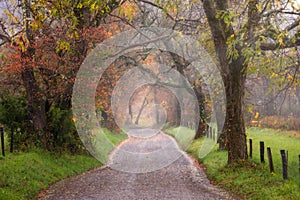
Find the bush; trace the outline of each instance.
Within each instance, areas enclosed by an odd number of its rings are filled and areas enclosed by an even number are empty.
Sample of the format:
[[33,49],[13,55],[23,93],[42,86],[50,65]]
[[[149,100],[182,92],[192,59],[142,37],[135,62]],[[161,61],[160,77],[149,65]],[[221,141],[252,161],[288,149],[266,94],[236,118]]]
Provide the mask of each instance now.
[[300,118],[298,117],[291,116],[287,117],[273,116],[266,116],[260,120],[260,126],[264,128],[280,129],[285,130],[300,130]]
[[53,104],[47,114],[48,114],[48,124],[52,138],[51,144],[52,143],[53,150],[59,150],[68,151],[72,153],[78,152],[83,149],[82,148],[82,144],[77,133],[74,123],[72,119],[72,111],[69,109],[62,109],[58,107],[57,107]]
[[[19,96],[13,95],[9,93],[4,93],[0,95],[0,124],[2,124],[8,137],[9,144],[11,144],[11,137],[13,133],[13,148],[21,151],[28,150],[35,146],[41,146],[38,136],[34,130],[28,111],[28,102],[24,96]],[[53,103],[50,108],[47,112],[47,128],[50,133],[49,141],[50,149],[56,151],[68,151],[72,153],[83,151],[83,147],[76,130],[74,123],[72,119],[72,111],[69,109],[63,109]]]
[[36,138],[35,138],[34,134],[28,134],[32,132],[31,123],[30,123],[27,110],[27,103],[26,99],[22,96],[13,96],[8,93],[0,95],[0,124],[4,125],[5,131],[8,135],[9,144],[11,143],[12,133],[13,135],[13,143],[14,147],[20,150],[24,150],[28,148]]

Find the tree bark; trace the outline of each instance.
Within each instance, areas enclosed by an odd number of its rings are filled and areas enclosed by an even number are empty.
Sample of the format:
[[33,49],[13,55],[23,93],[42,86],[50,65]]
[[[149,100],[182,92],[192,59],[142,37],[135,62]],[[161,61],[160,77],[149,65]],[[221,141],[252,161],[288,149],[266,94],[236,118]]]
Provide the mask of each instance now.
[[158,105],[159,103],[157,95],[158,95],[157,93],[157,89],[158,89],[156,85],[152,86],[153,88],[154,101],[155,107],[155,122],[157,126],[160,122],[159,109]]
[[140,109],[135,121],[135,124],[138,125],[139,121],[141,115],[143,110],[148,103],[147,100],[147,94],[144,98],[143,102]]
[[226,111],[225,124],[221,134],[220,142],[225,142],[228,152],[228,163],[238,162],[247,159],[247,147],[243,112],[244,102],[245,83],[247,67],[245,60],[241,53],[241,47],[235,46],[239,53],[239,57],[230,61],[227,55],[228,48],[227,39],[228,38],[235,34],[233,28],[230,24],[226,24],[223,19],[216,17],[218,11],[228,11],[228,4],[227,0],[214,1],[210,0],[202,0],[205,13],[213,36],[216,53],[220,64],[220,70],[225,87],[226,99]]
[[[28,107],[30,116],[32,120],[34,128],[37,132],[39,138],[41,142],[46,149],[50,150],[49,142],[50,136],[49,138],[49,133],[47,127],[47,117],[45,109],[45,99],[36,80],[33,68],[25,61],[24,65],[24,69],[21,73],[21,77],[25,88],[28,102]],[[33,62],[33,57],[35,53],[35,49],[32,47],[34,42],[34,37],[31,29],[29,23],[30,16],[30,12],[29,8],[30,2],[27,0],[23,0],[22,2],[24,21],[26,37],[28,41],[29,45],[24,53],[22,51],[22,57],[29,60],[31,62]],[[25,46],[25,41],[24,44]]]
[[204,101],[205,103],[205,95],[204,95],[200,84],[194,84],[194,89],[198,102],[200,117],[199,115],[198,128],[196,134],[194,138],[195,139],[201,138],[200,137],[205,135],[207,129],[206,120],[206,115]]
[[[226,145],[228,152],[228,163],[238,162],[238,161],[247,159],[247,148],[245,127],[244,118],[244,103],[245,83],[246,75],[242,71],[236,70],[236,71],[232,69],[230,74],[224,81],[225,86],[226,90],[226,101],[227,99],[226,108],[226,115],[225,122],[224,131],[226,135]],[[242,62],[237,65],[231,65],[231,68],[239,68],[238,65],[242,65]]]
[[34,128],[37,131],[38,137],[45,148],[49,150],[49,135],[47,127],[47,117],[45,109],[45,101],[40,91],[40,89],[36,81],[33,70],[32,68],[26,66],[25,70],[22,73],[22,80],[26,91],[28,103],[28,108],[30,117],[31,117]]

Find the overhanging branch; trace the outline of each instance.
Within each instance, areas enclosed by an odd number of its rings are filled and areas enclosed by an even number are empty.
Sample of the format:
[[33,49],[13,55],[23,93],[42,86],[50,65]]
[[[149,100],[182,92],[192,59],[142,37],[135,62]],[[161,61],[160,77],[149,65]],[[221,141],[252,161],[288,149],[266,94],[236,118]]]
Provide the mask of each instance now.
[[262,43],[260,46],[261,49],[265,51],[269,51],[268,50],[272,51],[278,49],[282,49],[291,48],[295,47],[300,46],[300,39],[298,39],[295,41],[291,41],[291,39],[285,39],[283,44],[277,43]]

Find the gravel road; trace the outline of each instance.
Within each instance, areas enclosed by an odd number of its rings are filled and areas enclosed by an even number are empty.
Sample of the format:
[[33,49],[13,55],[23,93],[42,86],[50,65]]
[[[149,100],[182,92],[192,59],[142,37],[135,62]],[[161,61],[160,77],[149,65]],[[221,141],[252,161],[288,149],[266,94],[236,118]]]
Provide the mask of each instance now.
[[186,200],[231,199],[239,199],[239,197],[229,193],[211,184],[207,178],[203,170],[184,152],[179,149],[174,139],[164,133],[158,132],[157,134],[146,137],[130,137],[119,145],[110,155],[110,160],[108,164],[100,168],[95,169],[82,174],[59,182],[51,186],[47,192],[38,198],[42,200],[92,200],[96,199],[111,200],[134,200],[138,199],[143,200],[149,199],[154,200],[172,199],[177,200],[181,199]]

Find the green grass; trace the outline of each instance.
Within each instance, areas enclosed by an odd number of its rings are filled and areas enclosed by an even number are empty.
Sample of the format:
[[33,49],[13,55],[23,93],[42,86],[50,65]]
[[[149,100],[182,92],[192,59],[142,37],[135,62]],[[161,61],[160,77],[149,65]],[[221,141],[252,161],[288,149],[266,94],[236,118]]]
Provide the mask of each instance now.
[[182,127],[184,126],[181,127],[171,128],[164,130],[164,132],[170,135],[175,138],[175,139],[182,149],[187,149],[188,147],[192,142],[195,135],[195,131],[186,127]]
[[127,135],[124,133],[115,134],[111,132],[107,129],[103,128],[96,130],[97,131],[95,135],[94,151],[92,154],[96,156],[96,158],[100,160],[103,163],[107,163],[109,158],[109,153],[114,150],[116,144],[117,144],[127,138]]
[[0,179],[0,199],[6,200],[12,200],[31,199],[38,195],[39,191],[48,187],[52,183],[64,178],[81,173],[82,172],[96,167],[101,165],[99,161],[87,155],[70,155],[66,154],[62,155],[58,155],[54,153],[45,152],[41,150],[35,150],[31,152],[8,154],[4,159],[0,160],[0,170],[1,174]]
[[[300,139],[292,138],[287,132],[268,129],[247,129],[248,138],[252,138],[254,147],[253,158],[243,163],[227,166],[227,152],[223,151],[218,151],[216,146],[213,151],[208,154],[205,158],[201,159],[198,158],[198,152],[203,142],[203,138],[194,141],[187,151],[198,159],[206,168],[206,172],[211,181],[230,191],[235,193],[246,199],[296,199],[300,199],[300,186],[298,182],[297,165],[292,163],[298,160],[297,155],[300,154]],[[270,174],[267,162],[264,164],[259,164],[259,141],[264,141],[266,146],[270,146],[272,150],[274,163],[276,170],[275,174]],[[289,151],[289,179],[285,181],[282,179],[281,170],[281,160],[279,150],[281,149],[285,149]]]
[[[259,142],[263,140],[265,144],[265,148],[269,147],[271,148],[274,165],[275,169],[275,173],[281,175],[282,168],[280,150],[282,149],[288,151],[288,168],[289,178],[293,180],[298,181],[299,174],[298,170],[299,164],[298,159],[298,155],[300,155],[300,139],[295,138],[290,135],[288,131],[284,131],[268,129],[250,128],[252,129],[248,129],[248,138],[251,138],[253,141],[253,161],[260,162]],[[265,151],[265,160],[268,166],[268,162],[266,150]]]
[[107,138],[115,145],[119,144],[121,142],[126,139],[127,139],[127,135],[126,134],[122,132],[117,134],[112,132],[107,129],[103,129],[104,132]]
[[[59,155],[55,153],[46,152],[42,150],[36,149],[29,152],[24,152],[9,154],[4,158],[0,156],[0,200],[14,200],[33,199],[38,195],[40,191],[47,188],[51,184],[60,180],[83,172],[96,167],[101,166],[101,163],[97,160],[89,155],[72,155],[65,153]],[[126,134],[115,134],[105,129],[105,134],[115,145],[126,138]]]

